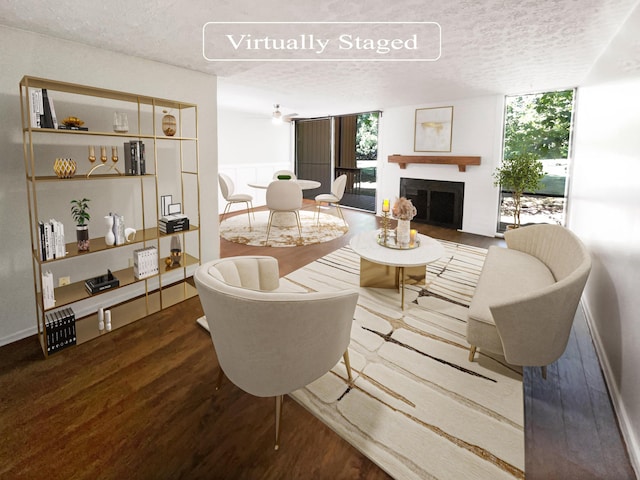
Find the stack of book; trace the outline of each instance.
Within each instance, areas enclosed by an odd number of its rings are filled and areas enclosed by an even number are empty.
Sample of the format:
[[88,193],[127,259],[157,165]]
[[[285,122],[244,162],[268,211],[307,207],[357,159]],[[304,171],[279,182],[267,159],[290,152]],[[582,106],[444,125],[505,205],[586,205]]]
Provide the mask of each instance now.
[[103,275],[85,280],[85,287],[87,291],[91,294],[99,293],[109,289],[115,288],[119,286],[119,280],[114,276],[110,270],[108,270],[106,275]]
[[145,248],[134,250],[133,255],[133,263],[134,275],[136,279],[142,279],[159,274],[158,257],[158,252],[156,246],[151,246]]
[[45,320],[47,348],[47,353],[50,354],[76,344],[76,335],[75,314],[70,306],[56,311],[45,314]]
[[165,234],[169,234],[189,230],[189,221],[188,217],[184,214],[177,214],[173,215],[169,215],[161,217],[159,221],[159,229],[161,233]]
[[62,223],[54,219],[51,219],[47,222],[39,221],[39,242],[41,260],[44,261],[61,258],[66,256],[66,248],[64,234],[64,227]]
[[125,163],[125,175],[146,175],[146,164],[145,147],[143,141],[132,141],[124,143]]
[[29,88],[30,98],[31,115],[30,122],[32,128],[47,128],[58,129],[58,123],[52,99],[49,97],[46,89],[34,88]]

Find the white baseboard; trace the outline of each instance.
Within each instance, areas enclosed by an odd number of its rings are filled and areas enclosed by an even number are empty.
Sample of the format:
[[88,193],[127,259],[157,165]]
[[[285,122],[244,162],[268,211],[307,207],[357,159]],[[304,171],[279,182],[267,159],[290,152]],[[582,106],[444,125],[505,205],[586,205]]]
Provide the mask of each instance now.
[[8,336],[0,338],[0,347],[23,339],[33,335],[37,335],[37,328],[34,324],[34,326],[14,333]]
[[634,431],[632,423],[629,418],[624,404],[620,401],[621,397],[618,387],[614,380],[615,377],[610,366],[602,340],[592,320],[592,316],[585,302],[581,301],[582,307],[591,332],[597,356],[600,363],[611,398],[627,448],[632,466],[638,478],[640,478],[640,442],[638,436],[638,432]]

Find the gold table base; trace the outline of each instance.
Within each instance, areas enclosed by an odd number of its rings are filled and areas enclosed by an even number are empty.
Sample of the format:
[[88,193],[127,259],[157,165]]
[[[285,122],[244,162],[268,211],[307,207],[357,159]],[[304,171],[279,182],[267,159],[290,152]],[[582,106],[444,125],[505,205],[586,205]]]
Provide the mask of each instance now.
[[392,288],[398,290],[401,294],[401,307],[404,311],[405,285],[426,285],[426,265],[408,267],[383,265],[361,258],[360,261],[360,287],[387,288]]

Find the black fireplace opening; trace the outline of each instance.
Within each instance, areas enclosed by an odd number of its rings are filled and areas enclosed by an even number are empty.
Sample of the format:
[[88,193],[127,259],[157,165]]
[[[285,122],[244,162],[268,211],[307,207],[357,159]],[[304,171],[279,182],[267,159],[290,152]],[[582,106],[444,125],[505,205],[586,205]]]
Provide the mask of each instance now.
[[458,182],[418,179],[400,178],[400,195],[411,200],[417,211],[413,221],[447,228],[458,229],[462,228],[464,198],[464,182]]

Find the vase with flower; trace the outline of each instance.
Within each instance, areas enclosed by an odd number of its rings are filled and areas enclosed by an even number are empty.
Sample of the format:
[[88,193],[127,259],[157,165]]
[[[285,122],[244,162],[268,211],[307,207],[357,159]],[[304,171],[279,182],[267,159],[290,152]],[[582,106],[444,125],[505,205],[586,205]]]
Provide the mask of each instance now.
[[392,209],[392,216],[397,219],[396,238],[397,244],[402,248],[408,248],[410,244],[411,234],[410,222],[414,217],[416,215],[417,211],[411,200],[404,197],[401,197],[396,200]]

